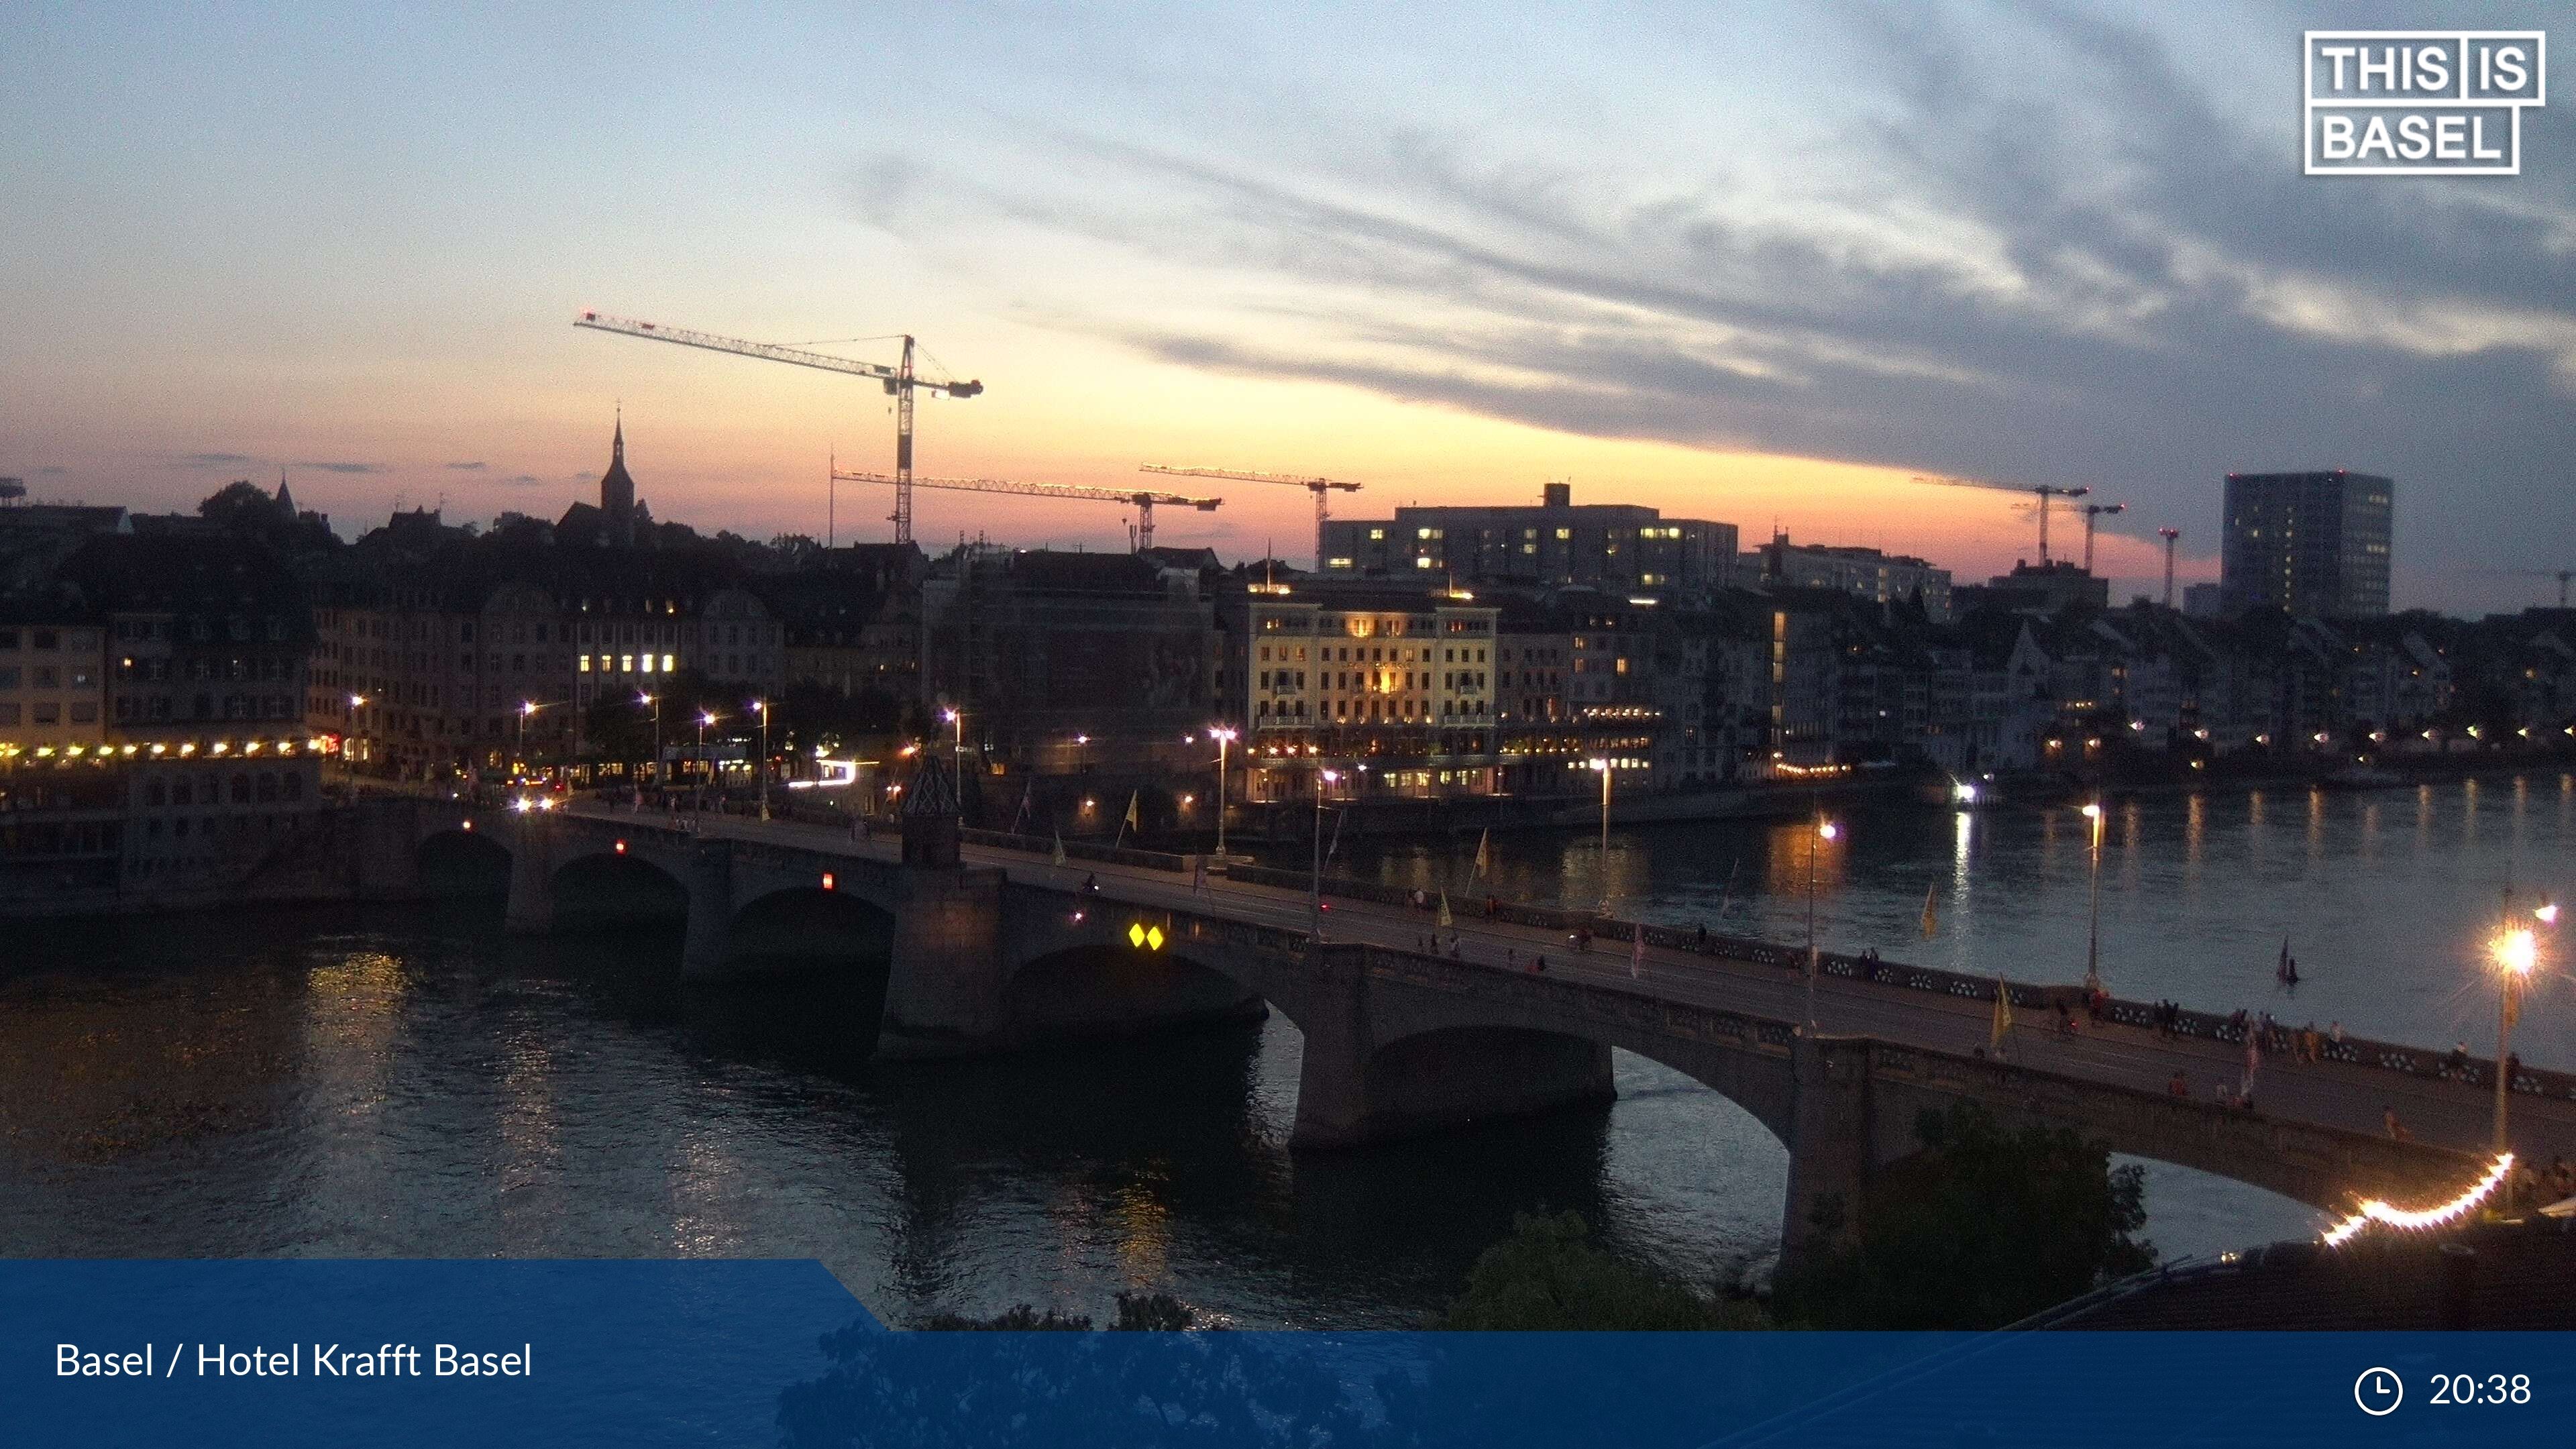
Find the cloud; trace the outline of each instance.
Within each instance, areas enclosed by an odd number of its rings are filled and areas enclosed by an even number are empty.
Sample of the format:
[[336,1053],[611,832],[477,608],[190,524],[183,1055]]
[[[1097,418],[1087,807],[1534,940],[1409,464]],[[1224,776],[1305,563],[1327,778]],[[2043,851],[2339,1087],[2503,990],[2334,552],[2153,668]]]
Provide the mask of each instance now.
[[357,475],[382,473],[387,471],[384,465],[365,462],[299,460],[291,466],[339,474]]
[[445,469],[455,471],[482,471],[488,466],[484,461],[452,461],[443,465]]
[[[922,242],[1002,228],[1110,257],[1176,306],[1105,316],[1077,293],[1078,270],[1022,281],[1016,310],[1039,325],[1100,335],[1175,365],[1245,376],[1321,381],[1571,433],[1767,451],[1956,474],[2083,483],[2134,505],[2120,527],[2146,538],[2162,523],[2215,532],[2219,476],[2234,468],[2356,465],[2398,476],[2401,535],[2414,558],[2470,554],[2511,523],[2576,530],[2576,497],[2553,486],[2576,442],[2576,315],[2564,278],[2576,231],[2560,157],[2532,138],[2526,177],[2509,188],[2444,181],[2322,183],[2298,176],[2296,107],[2228,109],[2206,85],[2208,55],[2278,21],[2258,15],[2208,37],[2036,1],[2022,6],[1840,8],[1837,49],[1869,83],[1866,106],[1786,117],[1816,143],[1769,154],[1753,139],[1693,172],[1653,146],[1548,151],[1544,104],[1526,128],[1443,128],[1401,101],[1310,138],[1281,125],[1219,154],[1169,130],[1147,144],[1031,125],[1044,167],[978,168],[972,180],[880,161],[844,174],[846,196]],[[1701,118],[1649,109],[1595,126]]]
[[263,461],[248,455],[228,452],[197,452],[183,455],[172,465],[184,468],[232,468],[252,465]]
[[32,471],[38,476],[57,476],[67,474],[70,470],[62,465],[42,465]]
[[534,475],[523,473],[502,480],[506,485],[515,487],[538,486],[544,481]]

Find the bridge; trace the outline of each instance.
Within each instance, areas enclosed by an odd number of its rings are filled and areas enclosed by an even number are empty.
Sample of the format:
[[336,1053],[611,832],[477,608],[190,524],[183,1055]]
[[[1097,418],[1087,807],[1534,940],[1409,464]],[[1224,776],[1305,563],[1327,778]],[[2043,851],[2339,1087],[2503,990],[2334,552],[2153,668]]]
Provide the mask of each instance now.
[[[717,982],[753,971],[752,938],[833,918],[874,942],[885,976],[876,1054],[896,1060],[1005,1051],[1040,1041],[1282,1012],[1305,1038],[1292,1147],[1351,1148],[1614,1097],[1610,1051],[1631,1050],[1724,1094],[1776,1135],[1791,1157],[1783,1241],[1796,1256],[1854,1218],[1873,1172],[1917,1150],[1920,1114],[1974,1101],[2009,1125],[2067,1126],[2113,1151],[2209,1171],[2337,1212],[2368,1195],[2411,1206],[2448,1200],[2488,1161],[2494,1064],[2357,1038],[2319,1043],[2315,1061],[2277,1050],[2261,1066],[2257,1111],[2218,1102],[2215,1087],[2242,1076],[2245,1029],[2231,1019],[2114,1001],[2104,1019],[2060,1027],[2056,1005],[2074,992],[1828,954],[1815,989],[1817,1031],[1805,1032],[1805,951],[1499,902],[1455,901],[1449,930],[1398,890],[1328,878],[1324,939],[1314,938],[1305,876],[1238,865],[1229,875],[1203,875],[1194,858],[1079,846],[1060,864],[1051,844],[970,832],[954,866],[905,864],[900,844],[823,826],[706,815],[683,821],[588,806],[525,813],[404,799],[366,807],[395,814],[366,837],[378,894],[402,891],[407,851],[465,832],[510,852],[509,929],[537,933],[572,925],[581,882],[604,867],[649,875],[686,896],[682,975]],[[2513,1146],[2528,1161],[2576,1151],[2576,1076],[2526,1069],[2513,1082]],[[2016,1018],[1999,1052],[1988,1052],[1997,989],[2009,990]],[[1589,952],[1568,949],[1577,924],[1594,933]],[[2410,1129],[2404,1141],[2382,1130],[2389,1109]]]

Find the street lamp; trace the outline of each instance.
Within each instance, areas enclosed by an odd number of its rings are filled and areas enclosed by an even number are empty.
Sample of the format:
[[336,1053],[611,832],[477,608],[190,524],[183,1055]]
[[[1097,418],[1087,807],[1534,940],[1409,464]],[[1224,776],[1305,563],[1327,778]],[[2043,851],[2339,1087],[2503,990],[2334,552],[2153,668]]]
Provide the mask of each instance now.
[[698,735],[697,753],[698,775],[695,790],[694,809],[703,812],[704,787],[708,774],[706,751],[706,730],[717,722],[718,716],[711,712],[701,710],[697,721]]
[[1217,817],[1216,854],[1221,867],[1226,858],[1225,837],[1227,798],[1227,757],[1229,744],[1238,737],[1238,731],[1231,726],[1211,726],[1208,733],[1219,745],[1216,812]]
[[2082,813],[2089,823],[2090,897],[2088,931],[2088,954],[2085,988],[2088,996],[2098,993],[2102,987],[2098,971],[2099,870],[2105,813],[2098,800],[2082,806]]
[[769,800],[769,714],[766,700],[753,700],[751,706],[760,716],[761,754],[758,785],[759,819],[765,822],[771,819]]
[[1588,768],[1600,773],[1601,791],[1599,834],[1599,865],[1601,880],[1600,910],[1606,916],[1611,900],[1609,862],[1608,858],[1613,762],[1605,757],[1594,757],[1587,762]]
[[1810,848],[1807,875],[1807,948],[1808,966],[1805,985],[1808,1036],[1812,1038],[1818,1034],[1816,987],[1821,968],[1816,931],[1817,858],[1825,846],[1838,838],[1838,826],[1819,812]]
[[1313,841],[1313,859],[1310,900],[1310,938],[1320,944],[1323,940],[1320,870],[1322,857],[1324,808],[1329,786],[1340,778],[1339,773],[1329,768],[1317,771]]
[[[2493,1145],[2498,1154],[2508,1150],[2508,1126],[2510,1031],[2518,1015],[2520,998],[2538,963],[2538,939],[2533,927],[2511,925],[2509,920],[2488,946],[2499,975],[2500,989],[2496,1058]],[[2532,914],[2543,924],[2554,924],[2558,910],[2553,903],[2538,907]]]
[[527,766],[527,755],[525,733],[527,723],[537,712],[541,706],[532,701],[523,700],[519,710],[517,725],[517,750],[520,770],[525,773]]
[[1087,773],[1088,768],[1087,747],[1090,742],[1090,737],[1085,732],[1076,735],[1076,742],[1078,749],[1078,757],[1077,761],[1078,773]]
[[[637,702],[652,709],[653,737],[653,772],[658,787],[660,770],[661,750],[661,700],[651,693],[639,692]],[[642,804],[643,784],[640,776],[636,786],[636,800],[639,810]]]

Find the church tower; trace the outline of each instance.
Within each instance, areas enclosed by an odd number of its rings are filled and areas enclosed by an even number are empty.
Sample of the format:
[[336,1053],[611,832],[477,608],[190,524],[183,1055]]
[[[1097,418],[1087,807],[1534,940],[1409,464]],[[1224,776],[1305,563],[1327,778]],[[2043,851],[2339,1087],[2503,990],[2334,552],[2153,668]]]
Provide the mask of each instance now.
[[610,546],[627,547],[635,543],[635,486],[625,466],[621,407],[618,413],[612,444],[612,460],[600,483],[600,509],[603,516],[605,540]]

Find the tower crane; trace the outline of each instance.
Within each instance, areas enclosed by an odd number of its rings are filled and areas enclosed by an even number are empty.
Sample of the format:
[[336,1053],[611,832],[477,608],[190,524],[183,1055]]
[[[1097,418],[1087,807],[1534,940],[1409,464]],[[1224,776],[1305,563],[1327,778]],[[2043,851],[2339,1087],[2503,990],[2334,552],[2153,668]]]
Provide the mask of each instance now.
[[2128,506],[2124,503],[2108,504],[2086,504],[2081,507],[2084,517],[2084,571],[2089,574],[2093,571],[2095,530],[2097,517],[2122,513]]
[[2043,568],[2050,562],[2048,531],[2051,497],[2071,500],[2089,495],[2089,487],[2067,488],[2041,484],[2026,484],[2012,481],[1914,474],[1912,482],[2036,494],[2039,511],[2039,556]]
[[921,477],[902,479],[887,474],[835,471],[835,480],[935,489],[1128,504],[1136,507],[1135,547],[1138,553],[1153,547],[1154,520],[1152,511],[1156,505],[1183,506],[1211,513],[1223,502],[1220,497],[1199,497],[1149,490],[1132,490],[987,478]]
[[983,392],[981,381],[923,377],[916,370],[914,336],[903,334],[900,364],[890,367],[777,344],[761,343],[586,311],[574,318],[574,326],[870,378],[882,383],[886,394],[897,399],[896,471],[889,480],[895,483],[894,542],[900,545],[912,542],[914,395],[918,388],[956,398],[971,398]]
[[1139,471],[1156,474],[1290,485],[1304,487],[1313,493],[1316,518],[1316,571],[1321,574],[1325,565],[1325,526],[1329,518],[1328,497],[1330,491],[1359,491],[1363,485],[1357,482],[1302,475],[1206,467],[1174,467],[1142,463]]
[[2505,569],[2484,571],[2498,576],[2539,579],[2548,578],[2557,580],[2559,592],[2558,606],[2562,609],[2569,607],[2569,593],[2571,580],[2576,580],[2576,569],[2547,570],[2543,569]]

